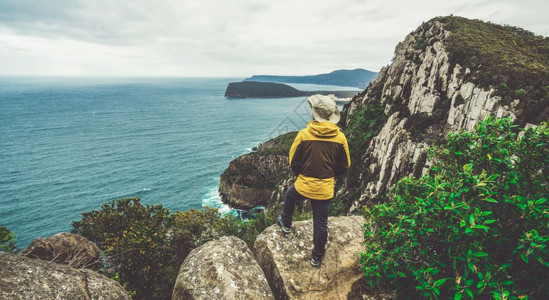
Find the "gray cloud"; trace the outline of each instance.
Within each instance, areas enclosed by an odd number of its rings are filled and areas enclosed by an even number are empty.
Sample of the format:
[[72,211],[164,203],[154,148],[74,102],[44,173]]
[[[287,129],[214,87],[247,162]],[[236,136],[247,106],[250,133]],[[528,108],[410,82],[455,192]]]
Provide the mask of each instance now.
[[255,73],[312,74],[342,68],[364,67],[375,71],[390,62],[396,44],[423,22],[436,16],[452,14],[526,28],[538,34],[549,35],[549,25],[545,18],[549,12],[549,5],[540,0],[513,1],[509,0],[488,0],[480,1],[466,0],[449,2],[432,0],[405,1],[365,0],[280,0],[276,1],[254,0],[160,0],[156,1],[64,0],[42,1],[20,0],[0,0],[0,63],[4,74],[38,73],[42,74],[83,75],[247,76]]

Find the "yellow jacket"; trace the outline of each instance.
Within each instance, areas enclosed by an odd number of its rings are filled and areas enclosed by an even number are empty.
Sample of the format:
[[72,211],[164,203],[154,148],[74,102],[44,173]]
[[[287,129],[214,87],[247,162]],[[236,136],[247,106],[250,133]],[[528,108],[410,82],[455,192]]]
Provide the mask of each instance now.
[[310,199],[319,200],[327,200],[333,198],[334,194],[334,178],[344,173],[351,165],[349,150],[346,137],[336,124],[329,122],[322,122],[312,121],[307,124],[306,128],[301,130],[297,135],[290,149],[289,156],[289,162],[292,169],[297,178],[295,185],[296,190],[302,195]]

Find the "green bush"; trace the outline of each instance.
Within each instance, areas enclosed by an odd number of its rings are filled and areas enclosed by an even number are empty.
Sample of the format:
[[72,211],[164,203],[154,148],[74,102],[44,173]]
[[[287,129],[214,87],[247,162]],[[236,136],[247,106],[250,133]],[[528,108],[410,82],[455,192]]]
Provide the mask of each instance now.
[[103,273],[120,281],[127,290],[138,299],[168,298],[171,293],[170,288],[175,280],[174,271],[166,268],[172,265],[179,258],[170,256],[168,233],[168,226],[171,221],[170,210],[164,208],[160,205],[142,205],[139,198],[126,198],[103,204],[100,210],[84,213],[81,221],[73,222],[73,233],[79,234],[96,243],[99,248],[103,251],[106,259]]
[[475,132],[463,132],[450,135],[446,144],[432,149],[431,156],[433,163],[429,174],[419,179],[403,178],[392,190],[389,201],[366,210],[367,220],[365,227],[365,251],[361,256],[366,277],[372,286],[396,289],[399,298],[440,298],[549,299],[549,259],[547,249],[549,238],[548,176],[549,158],[549,129],[546,123],[534,128],[520,130],[507,119],[493,120],[489,118],[477,126]]
[[15,244],[17,240],[16,239],[15,234],[5,227],[4,226],[0,226],[0,251],[4,251],[6,252],[13,253],[17,252],[17,248],[16,248]]

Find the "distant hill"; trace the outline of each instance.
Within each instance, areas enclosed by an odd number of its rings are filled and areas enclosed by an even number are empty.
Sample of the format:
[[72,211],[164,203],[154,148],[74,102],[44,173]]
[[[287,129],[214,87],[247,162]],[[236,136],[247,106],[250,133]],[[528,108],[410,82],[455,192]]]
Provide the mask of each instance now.
[[359,93],[361,91],[301,91],[285,84],[266,82],[244,81],[246,82],[237,82],[229,83],[225,93],[225,97],[234,98],[275,98],[296,97],[307,96],[315,94],[321,94],[325,95],[332,94],[339,98],[349,98]]
[[366,88],[367,84],[372,81],[377,77],[378,73],[363,69],[355,69],[353,70],[337,70],[327,74],[312,75],[304,76],[288,76],[266,75],[254,75],[249,78],[247,78],[243,81],[277,82],[286,83],[299,83],[310,84],[327,85],[346,86],[355,87],[363,89]]

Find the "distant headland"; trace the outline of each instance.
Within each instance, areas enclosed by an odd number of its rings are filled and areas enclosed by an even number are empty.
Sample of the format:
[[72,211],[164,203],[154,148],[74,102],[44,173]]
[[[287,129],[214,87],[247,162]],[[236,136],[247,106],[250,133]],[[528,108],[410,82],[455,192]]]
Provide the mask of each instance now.
[[354,87],[362,89],[366,88],[367,85],[377,77],[377,73],[367,70],[358,68],[353,70],[347,70],[343,69],[324,74],[301,76],[289,76],[267,75],[254,75],[244,80],[245,81],[268,82],[289,83],[298,83],[309,84],[326,85],[345,86]]
[[232,98],[275,98],[298,97],[307,96],[315,94],[332,95],[336,98],[350,98],[359,93],[361,91],[302,91],[285,84],[268,82],[244,81],[246,82],[234,82],[229,84],[225,92],[225,97]]

